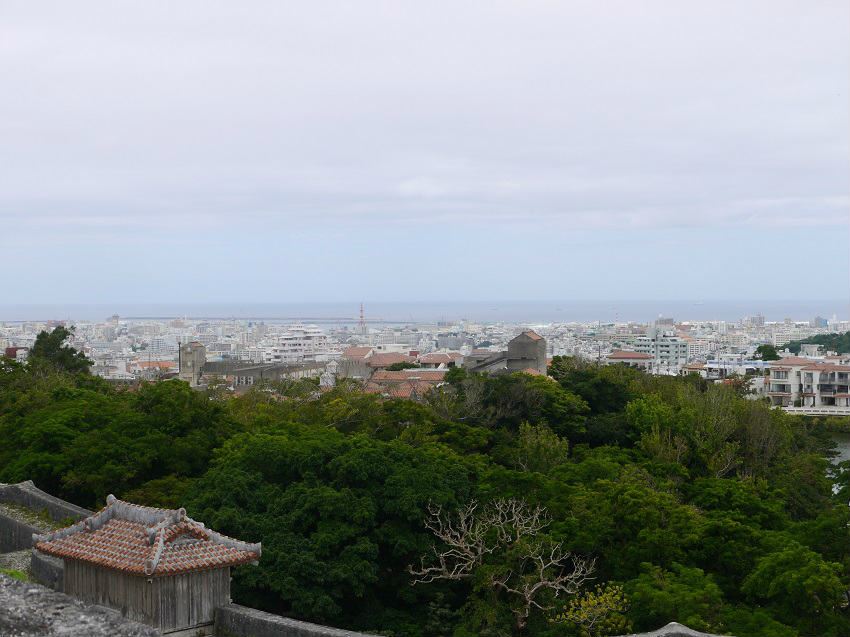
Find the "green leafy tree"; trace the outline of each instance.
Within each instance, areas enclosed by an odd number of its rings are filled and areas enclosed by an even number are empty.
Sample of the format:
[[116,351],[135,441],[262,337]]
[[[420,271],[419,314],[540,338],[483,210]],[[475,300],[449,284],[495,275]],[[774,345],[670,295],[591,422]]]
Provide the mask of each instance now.
[[842,568],[840,564],[825,561],[820,555],[794,542],[760,559],[755,568],[742,583],[741,590],[753,600],[767,603],[776,610],[779,618],[789,623],[800,625],[808,632],[827,627],[833,621],[829,619],[843,602],[846,588],[841,579]]
[[692,568],[679,564],[673,564],[669,571],[648,563],[641,566],[643,571],[639,577],[626,584],[626,591],[632,601],[630,615],[634,620],[637,628],[643,630],[654,629],[671,621],[677,621],[697,630],[712,631],[719,628],[721,619],[720,615],[723,601],[722,591],[710,575],[698,568]]
[[589,405],[591,414],[609,413],[622,411],[626,404],[635,397],[634,384],[643,373],[624,366],[600,366],[569,357],[555,356],[549,369],[549,374],[565,389],[580,396]]
[[586,591],[581,595],[573,598],[563,612],[554,618],[553,622],[573,624],[578,627],[581,637],[605,637],[624,634],[631,629],[631,624],[625,614],[629,609],[629,600],[621,586],[608,583],[604,585],[600,584],[596,586],[594,590]]
[[513,457],[515,465],[522,470],[546,473],[568,461],[569,443],[555,434],[546,424],[534,425],[523,423],[520,428]]
[[73,328],[68,329],[63,326],[58,326],[50,332],[43,331],[38,334],[28,356],[28,360],[32,363],[42,362],[50,365],[60,371],[75,373],[89,373],[92,362],[81,352],[64,343],[73,335]]
[[755,358],[766,361],[771,361],[780,360],[781,356],[777,353],[776,347],[770,344],[762,344],[757,347],[755,351]]
[[401,371],[407,369],[415,369],[420,367],[420,365],[416,363],[408,362],[403,361],[403,362],[394,363],[386,367],[386,371]]
[[421,524],[421,513],[429,501],[452,505],[469,497],[468,469],[463,459],[441,447],[428,444],[414,448],[398,441],[384,442],[362,435],[347,435],[335,430],[299,425],[285,425],[272,432],[235,436],[222,448],[209,472],[194,485],[186,506],[192,514],[229,535],[262,540],[264,549],[259,568],[236,572],[235,589],[238,598],[249,604],[311,620],[331,622],[349,627],[388,628],[395,613],[412,606],[425,608],[435,593],[411,588],[405,567],[427,549],[429,538]]

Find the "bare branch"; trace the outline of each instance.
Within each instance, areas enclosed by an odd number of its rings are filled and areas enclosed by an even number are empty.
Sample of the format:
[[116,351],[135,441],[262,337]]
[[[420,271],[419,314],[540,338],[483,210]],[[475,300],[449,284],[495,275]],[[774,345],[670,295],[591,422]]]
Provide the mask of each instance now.
[[[544,606],[539,597],[541,593],[548,590],[558,597],[562,594],[571,595],[576,594],[587,581],[593,579],[591,575],[595,569],[595,560],[574,555],[564,550],[560,542],[546,547],[541,543],[535,543],[523,558],[523,563],[533,567],[533,572],[524,576],[514,577],[514,572],[510,571],[500,577],[493,579],[492,584],[520,598],[520,607],[514,611],[517,618],[517,626],[520,630],[525,626],[532,609],[551,610],[551,605]],[[509,583],[516,579],[516,584]]]
[[413,584],[429,583],[438,580],[459,580],[470,577],[487,556],[497,550],[510,551],[512,569],[492,578],[491,585],[519,598],[519,606],[514,610],[518,629],[523,630],[533,609],[548,610],[545,600],[562,595],[574,595],[590,578],[595,569],[595,560],[575,555],[564,549],[562,544],[537,539],[538,534],[551,522],[544,508],[539,506],[532,508],[524,501],[516,499],[495,500],[483,509],[473,500],[454,514],[445,513],[440,505],[428,504],[425,525],[440,543],[440,549],[433,545],[429,561],[422,557],[419,568],[408,567],[408,572],[414,576]]
[[435,546],[431,548],[437,564],[426,567],[424,556],[420,562],[420,569],[408,568],[408,572],[416,577],[412,584],[429,583],[439,579],[457,580],[469,577],[485,555],[492,552],[496,545],[488,545],[486,539],[489,528],[482,517],[475,515],[479,504],[473,500],[454,515],[444,514],[441,506],[429,503],[425,525],[447,548],[441,551]]

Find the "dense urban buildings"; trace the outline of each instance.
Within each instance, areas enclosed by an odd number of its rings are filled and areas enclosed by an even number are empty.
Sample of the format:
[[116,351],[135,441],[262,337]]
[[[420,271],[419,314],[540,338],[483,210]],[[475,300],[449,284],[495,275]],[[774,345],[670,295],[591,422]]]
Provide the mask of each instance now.
[[[113,315],[101,321],[75,321],[72,345],[81,350],[93,361],[92,372],[115,383],[178,377],[198,388],[214,379],[237,392],[264,380],[316,377],[327,387],[341,377],[362,381],[369,391],[413,398],[441,382],[446,371],[455,366],[486,373],[518,372],[544,374],[552,356],[573,356],[602,364],[625,364],[658,375],[698,374],[710,380],[721,381],[733,375],[750,376],[755,397],[767,397],[773,405],[793,410],[850,413],[847,359],[813,346],[793,357],[781,353],[784,343],[821,334],[850,330],[850,322],[833,319],[767,321],[761,314],[734,322],[661,318],[652,323],[613,322],[525,324],[479,323],[461,320],[432,323],[370,323],[365,319],[317,324],[294,324],[260,320],[175,318],[169,319],[126,319]],[[38,333],[61,324],[56,321],[0,323],[0,344],[6,356],[23,362]],[[782,361],[761,361],[755,352],[760,345],[775,345],[783,356]]]

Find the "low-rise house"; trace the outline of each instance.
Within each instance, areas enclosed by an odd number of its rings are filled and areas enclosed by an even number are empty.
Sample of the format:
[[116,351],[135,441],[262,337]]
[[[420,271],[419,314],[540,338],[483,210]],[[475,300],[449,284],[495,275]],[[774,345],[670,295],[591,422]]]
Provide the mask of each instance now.
[[419,356],[418,361],[421,367],[434,369],[454,367],[460,365],[464,357],[460,352],[432,352]]
[[150,625],[173,637],[211,635],[215,608],[230,603],[230,568],[242,564],[258,562],[262,545],[247,543],[224,536],[187,517],[185,509],[169,510],[141,506],[119,500],[110,495],[104,508],[74,525],[49,533],[32,537],[36,551],[64,559],[63,591],[86,602],[116,609],[129,619]]
[[623,364],[640,369],[649,370],[654,360],[653,356],[649,354],[641,352],[622,350],[615,350],[605,358],[609,364]]

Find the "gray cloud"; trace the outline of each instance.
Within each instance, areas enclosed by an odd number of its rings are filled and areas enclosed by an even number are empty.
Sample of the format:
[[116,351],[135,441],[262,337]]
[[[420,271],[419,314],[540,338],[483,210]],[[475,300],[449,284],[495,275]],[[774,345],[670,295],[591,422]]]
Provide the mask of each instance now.
[[380,227],[440,223],[469,225],[541,223],[556,231],[703,228],[847,228],[850,205],[850,157],[848,119],[850,7],[845,1],[672,3],[667,1],[347,2],[43,2],[1,0],[0,13],[0,229],[22,243],[35,231],[56,244],[72,236],[98,241],[125,241],[128,233],[156,242],[175,232],[226,232],[237,220],[267,234],[313,227],[380,233]]

